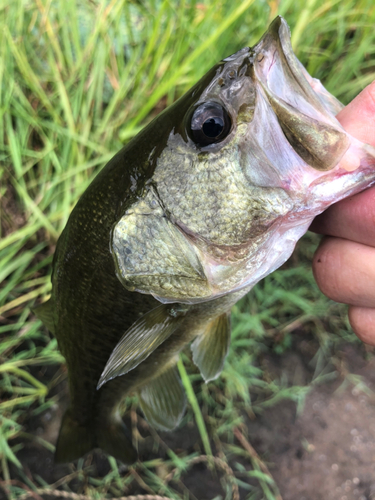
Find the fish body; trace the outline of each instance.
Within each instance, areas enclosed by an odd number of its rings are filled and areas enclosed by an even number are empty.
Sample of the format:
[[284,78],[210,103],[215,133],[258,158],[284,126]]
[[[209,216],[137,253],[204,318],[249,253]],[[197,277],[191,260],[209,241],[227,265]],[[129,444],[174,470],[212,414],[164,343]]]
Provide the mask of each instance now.
[[97,176],[78,202],[58,242],[53,264],[51,299],[35,311],[55,335],[68,368],[71,403],[64,417],[56,449],[56,461],[71,461],[97,446],[126,463],[134,462],[136,456],[118,410],[122,398],[131,391],[138,391],[142,409],[153,426],[169,430],[177,425],[184,411],[185,399],[176,368],[177,356],[187,343],[192,342],[193,359],[206,381],[218,377],[230,344],[230,309],[254,284],[285,262],[314,217],[334,202],[367,187],[375,182],[375,150],[348,135],[334,116],[343,106],[305,71],[291,49],[289,27],[282,18],[277,18],[256,46],[243,49],[214,66],[193,88],[158,116],[111,160]]

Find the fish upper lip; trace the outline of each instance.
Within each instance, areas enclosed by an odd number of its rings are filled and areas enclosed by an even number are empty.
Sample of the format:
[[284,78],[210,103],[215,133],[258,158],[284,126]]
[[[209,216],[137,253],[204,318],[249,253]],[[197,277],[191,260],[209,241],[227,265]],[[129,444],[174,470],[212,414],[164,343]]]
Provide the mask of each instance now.
[[[290,30],[286,21],[281,16],[277,16],[268,29],[256,45],[252,49],[255,55],[255,56],[264,55],[267,50],[272,43],[272,42],[280,45],[281,51],[290,70],[294,73],[291,67],[291,59],[295,60],[297,59],[293,51],[291,43],[291,37]],[[268,74],[276,61],[275,55],[279,51],[275,48],[272,55],[272,59],[267,72]],[[262,62],[263,58],[259,61],[256,56],[254,59],[254,64]]]

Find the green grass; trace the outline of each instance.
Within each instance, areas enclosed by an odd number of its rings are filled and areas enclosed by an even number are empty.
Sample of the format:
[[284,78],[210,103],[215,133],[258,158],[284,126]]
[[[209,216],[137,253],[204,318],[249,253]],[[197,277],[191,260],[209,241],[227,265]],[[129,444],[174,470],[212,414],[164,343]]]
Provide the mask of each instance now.
[[[309,0],[305,2],[262,0],[181,2],[173,1],[128,1],[16,0],[0,3],[0,136],[0,284],[0,476],[7,482],[2,485],[11,499],[27,491],[48,487],[40,477],[28,477],[16,455],[31,436],[25,433],[28,421],[56,403],[58,395],[51,397],[51,391],[65,376],[60,367],[63,361],[54,341],[27,308],[49,295],[52,256],[55,244],[75,203],[99,169],[153,117],[195,83],[214,63],[243,47],[255,43],[277,13],[285,16],[292,30],[292,40],[297,55],[313,76],[319,78],[334,95],[346,103],[375,78],[375,8],[372,0]],[[237,485],[247,490],[248,499],[278,499],[278,489],[260,461],[236,440],[234,432],[244,428],[243,415],[260,411],[285,398],[295,401],[300,410],[311,386],[294,384],[281,378],[271,380],[258,359],[268,351],[280,355],[292,348],[294,331],[302,331],[318,339],[320,346],[313,361],[315,368],[313,385],[333,376],[326,367],[340,341],[355,341],[347,323],[344,308],[328,301],[317,290],[309,265],[317,238],[311,235],[300,245],[300,251],[285,268],[264,280],[233,311],[233,337],[231,351],[221,378],[208,385],[203,385],[190,359],[184,356],[187,372],[192,374],[184,386],[194,388],[196,396],[189,395],[194,411],[188,410],[184,423],[189,426],[196,416],[207,455],[220,449],[221,464],[214,465],[222,479],[226,498],[234,498]],[[182,498],[163,478],[162,470],[167,471],[189,498],[183,484],[183,474],[197,462],[199,455],[179,456],[153,433],[156,450],[163,449],[168,457],[139,465],[125,473],[110,459],[110,471],[103,477],[96,477],[88,465],[80,460],[70,476],[51,488],[78,489],[92,498],[120,496],[137,484],[149,492],[175,498]],[[225,469],[225,462],[230,459],[235,470]],[[247,459],[251,469],[243,469],[242,459]],[[46,369],[53,373],[51,380],[44,376]],[[52,451],[52,444],[41,443]]]

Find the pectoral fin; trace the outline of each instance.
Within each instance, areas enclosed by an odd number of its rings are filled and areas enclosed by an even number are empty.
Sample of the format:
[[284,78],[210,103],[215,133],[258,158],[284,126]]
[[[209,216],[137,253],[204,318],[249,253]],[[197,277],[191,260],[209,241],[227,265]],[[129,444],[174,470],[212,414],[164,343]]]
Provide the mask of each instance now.
[[230,346],[230,313],[224,313],[212,321],[206,328],[201,335],[198,336],[192,344],[191,347],[194,362],[198,367],[205,381],[207,382],[216,378],[220,375]]
[[183,317],[189,309],[189,305],[177,304],[163,304],[150,311],[134,323],[125,333],[113,351],[107,363],[101,376],[97,387],[98,389],[106,382],[114,378],[125,374],[136,367],[143,361],[162,343],[172,334],[179,325]]
[[186,403],[186,396],[178,372],[176,365],[173,366],[165,371],[153,381],[142,388],[139,394],[141,408],[147,420],[152,427],[161,430],[169,431],[178,426],[185,411]]
[[51,333],[55,334],[55,330],[53,314],[53,307],[51,299],[44,303],[35,307],[31,309],[33,313],[38,317]]

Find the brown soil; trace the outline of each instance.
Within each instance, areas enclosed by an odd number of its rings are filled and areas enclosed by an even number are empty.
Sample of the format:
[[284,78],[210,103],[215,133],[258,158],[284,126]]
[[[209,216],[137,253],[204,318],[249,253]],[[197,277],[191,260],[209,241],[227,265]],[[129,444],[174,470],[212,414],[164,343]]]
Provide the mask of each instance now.
[[[249,435],[257,436],[252,442],[259,454],[269,463],[269,468],[285,500],[375,500],[375,393],[375,359],[366,362],[355,348],[346,346],[345,358],[349,363],[350,372],[361,376],[363,384],[343,384],[343,379],[314,388],[308,396],[302,414],[296,417],[295,404],[285,402],[268,410],[259,418],[249,424]],[[298,367],[294,360],[294,368]]]

